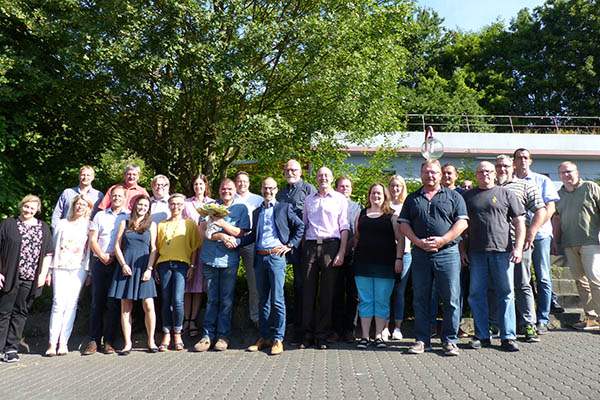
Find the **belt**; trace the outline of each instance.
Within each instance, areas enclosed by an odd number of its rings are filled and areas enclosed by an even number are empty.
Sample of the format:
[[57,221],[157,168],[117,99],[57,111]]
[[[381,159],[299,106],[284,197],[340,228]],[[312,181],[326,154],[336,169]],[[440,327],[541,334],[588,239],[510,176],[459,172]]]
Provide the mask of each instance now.
[[276,253],[279,250],[275,249],[269,249],[271,250],[266,250],[256,251],[256,254],[261,255],[267,255]]
[[311,243],[316,243],[317,245],[321,245],[327,243],[341,240],[337,238],[328,238],[326,239],[307,240],[305,241]]

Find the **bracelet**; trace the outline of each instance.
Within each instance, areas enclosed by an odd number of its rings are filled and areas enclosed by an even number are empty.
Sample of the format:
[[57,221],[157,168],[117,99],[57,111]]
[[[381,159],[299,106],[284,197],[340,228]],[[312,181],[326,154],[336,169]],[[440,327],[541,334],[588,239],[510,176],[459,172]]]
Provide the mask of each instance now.
[[191,263],[190,268],[192,268],[193,269],[197,267],[196,265],[192,264]]
[[396,257],[396,260],[403,260],[403,257]]
[[151,265],[149,268],[148,266],[146,270],[151,271],[153,271],[153,267]]

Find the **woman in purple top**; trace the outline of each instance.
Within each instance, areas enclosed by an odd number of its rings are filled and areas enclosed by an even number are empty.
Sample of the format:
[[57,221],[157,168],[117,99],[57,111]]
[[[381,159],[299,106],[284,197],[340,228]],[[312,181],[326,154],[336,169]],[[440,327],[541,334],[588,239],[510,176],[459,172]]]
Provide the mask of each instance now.
[[[195,264],[197,268],[192,269],[193,274],[186,284],[184,299],[184,319],[183,330],[188,331],[191,337],[196,337],[199,333],[196,323],[202,301],[202,295],[205,291],[205,285],[200,258],[200,251],[197,251],[198,257]],[[199,214],[197,209],[207,203],[215,201],[210,196],[210,188],[206,176],[202,174],[194,176],[189,187],[190,197],[186,199],[182,216],[187,219],[192,219],[198,225],[203,219]]]

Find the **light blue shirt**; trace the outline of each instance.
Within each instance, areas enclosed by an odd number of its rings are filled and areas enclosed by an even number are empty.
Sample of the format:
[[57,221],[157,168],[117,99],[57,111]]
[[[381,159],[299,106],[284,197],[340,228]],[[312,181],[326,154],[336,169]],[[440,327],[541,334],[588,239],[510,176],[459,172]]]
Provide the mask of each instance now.
[[98,231],[98,239],[97,241],[100,248],[104,253],[111,253],[113,252],[119,225],[120,225],[121,221],[129,219],[130,212],[125,207],[117,214],[114,213],[111,208],[97,213],[90,226],[90,231]]
[[151,220],[157,224],[170,218],[171,214],[168,205],[168,200],[166,199],[161,200],[157,200],[152,197],[151,200]]
[[258,223],[257,230],[257,250],[261,251],[273,249],[283,245],[282,244],[278,237],[275,227],[274,220],[274,208],[275,202],[269,204],[266,206],[262,205],[257,222]]
[[[216,241],[207,239],[203,242],[200,257],[202,262],[216,268],[224,268],[233,267],[237,268],[239,265],[239,247],[228,249],[222,241]],[[250,222],[246,204],[233,204],[226,209],[232,213],[223,219],[232,225],[245,230],[250,230]],[[220,201],[216,203],[222,204]]]
[[[53,229],[55,229],[59,220],[68,217],[72,201],[75,196],[81,194],[80,187],[76,186],[77,187],[65,189],[59,198],[56,205],[51,218],[51,224]],[[91,200],[94,206],[90,218],[94,217],[98,209],[98,206],[103,197],[103,193],[91,187],[85,195]]]
[[[556,189],[553,183],[549,177],[538,173],[531,172],[523,179],[533,183],[541,194],[543,200],[546,204],[551,201],[557,202],[560,198]],[[551,221],[549,219],[538,231],[534,240],[538,240],[553,236]],[[533,215],[530,211],[527,216],[530,223]]]

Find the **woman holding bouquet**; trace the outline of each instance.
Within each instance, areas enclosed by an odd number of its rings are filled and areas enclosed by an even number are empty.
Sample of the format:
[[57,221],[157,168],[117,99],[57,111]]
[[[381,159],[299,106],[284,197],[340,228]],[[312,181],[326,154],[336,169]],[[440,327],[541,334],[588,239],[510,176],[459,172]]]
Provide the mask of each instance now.
[[248,211],[245,203],[234,204],[234,197],[236,190],[234,182],[230,179],[226,179],[221,182],[219,191],[221,208],[209,204],[204,208],[214,211],[212,215],[200,224],[200,230],[205,240],[201,252],[201,259],[207,286],[207,307],[203,327],[203,337],[194,347],[195,351],[207,351],[214,343],[214,349],[218,351],[227,350],[231,328],[232,306],[235,286],[239,264],[239,251],[237,247],[237,238],[243,236],[250,227]]
[[157,246],[159,257],[157,263],[157,267],[162,293],[163,339],[159,348],[160,351],[167,351],[171,343],[171,334],[173,334],[173,350],[183,350],[184,346],[181,337],[184,315],[183,299],[186,277],[190,277],[195,266],[194,261],[197,257],[196,252],[202,243],[196,223],[190,219],[184,219],[182,215],[185,199],[183,194],[176,193],[170,196],[168,203],[171,217],[158,225]]
[[[199,333],[196,323],[202,300],[202,295],[205,291],[205,285],[202,264],[200,260],[200,249],[195,253],[199,256],[192,262],[196,264],[196,268],[192,268],[191,277],[187,279],[184,297],[184,316],[183,331],[189,330],[190,337],[196,337]],[[205,219],[198,213],[197,209],[207,203],[215,201],[210,196],[210,188],[206,176],[202,174],[194,175],[190,188],[190,197],[186,199],[182,215],[184,218],[193,220],[199,227],[199,223]]]

